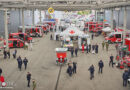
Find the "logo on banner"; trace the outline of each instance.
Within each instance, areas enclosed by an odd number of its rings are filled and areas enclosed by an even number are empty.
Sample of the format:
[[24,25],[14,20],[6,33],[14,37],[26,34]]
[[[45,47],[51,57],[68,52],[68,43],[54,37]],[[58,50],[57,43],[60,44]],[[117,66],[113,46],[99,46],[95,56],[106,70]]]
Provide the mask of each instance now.
[[75,33],[74,30],[72,30],[68,33],[73,34]]
[[54,10],[51,6],[48,10],[48,11],[50,14],[54,13]]

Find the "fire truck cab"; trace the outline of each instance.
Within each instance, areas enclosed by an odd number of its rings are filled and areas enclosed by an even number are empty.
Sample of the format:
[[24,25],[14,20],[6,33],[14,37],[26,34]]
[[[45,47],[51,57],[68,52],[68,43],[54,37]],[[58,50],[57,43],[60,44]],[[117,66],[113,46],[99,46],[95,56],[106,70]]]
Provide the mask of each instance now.
[[122,32],[113,32],[111,33],[106,37],[105,38],[106,41],[110,43],[121,42],[122,42],[123,36]]
[[[29,26],[25,26],[25,33],[26,33],[32,37],[42,37],[43,35],[43,31],[41,27]],[[21,32],[22,34],[23,29],[23,28],[24,27],[20,26],[19,25],[18,32]]]
[[29,42],[32,41],[32,37],[31,37],[25,33],[10,33],[9,35],[9,39],[18,38],[16,39],[21,39],[21,40]]
[[24,46],[24,41],[20,40],[22,39],[12,38],[14,39],[8,39],[9,48],[23,48]]

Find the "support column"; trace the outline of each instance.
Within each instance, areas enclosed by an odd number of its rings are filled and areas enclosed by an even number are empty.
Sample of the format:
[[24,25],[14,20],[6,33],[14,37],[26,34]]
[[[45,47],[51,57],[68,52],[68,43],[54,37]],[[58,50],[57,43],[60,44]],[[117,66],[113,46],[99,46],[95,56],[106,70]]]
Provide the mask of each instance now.
[[97,13],[95,9],[95,23],[97,21],[96,19],[97,17]]
[[35,23],[35,14],[34,16],[35,12],[34,14],[35,10],[33,8],[32,13],[32,23],[34,27]]
[[39,16],[40,23],[42,23],[42,21],[41,18],[42,20],[41,14],[41,10],[39,10],[40,15]]
[[113,8],[111,11],[111,28],[113,31]]
[[124,28],[124,33],[123,37],[124,35],[123,40],[123,45],[125,42],[126,34],[126,30],[127,18],[127,11],[125,6],[124,13],[124,26],[123,24]]
[[103,28],[105,28],[105,20],[104,22],[105,18],[105,11],[104,9],[103,20]]
[[25,29],[24,20],[24,9],[22,9],[22,28],[23,28],[22,32],[25,33]]
[[7,10],[5,10],[4,13],[4,20],[5,30],[5,34],[6,46],[7,51],[9,49],[8,42],[8,23],[7,18],[8,20],[7,14]]

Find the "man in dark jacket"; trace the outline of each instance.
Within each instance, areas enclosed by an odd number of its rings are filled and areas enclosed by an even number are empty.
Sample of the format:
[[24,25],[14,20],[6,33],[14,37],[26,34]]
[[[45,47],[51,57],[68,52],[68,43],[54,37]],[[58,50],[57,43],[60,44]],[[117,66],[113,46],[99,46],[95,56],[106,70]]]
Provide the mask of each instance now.
[[69,76],[72,76],[72,71],[73,73],[72,67],[73,66],[69,65],[67,70],[67,74],[68,72]]
[[111,63],[113,68],[113,63],[114,65],[113,60],[114,58],[112,54],[111,53],[109,64],[110,67]]
[[73,62],[73,73],[76,73],[77,67],[77,63],[75,62]]
[[92,50],[94,50],[95,49],[95,45],[92,45]]
[[96,43],[95,48],[95,53],[98,53],[98,45]]
[[99,68],[99,69],[98,73],[102,73],[103,71],[104,64],[102,60],[100,60],[98,64]]
[[0,67],[0,77],[2,73],[2,69]]
[[91,52],[91,44],[89,44],[89,52]]
[[90,52],[89,51],[89,47],[90,46],[86,45],[86,53]]
[[18,60],[18,67],[20,70],[21,71],[23,61],[22,63],[22,61],[21,56]]
[[31,75],[31,73],[29,71],[27,74],[27,79],[28,83],[27,87],[30,87]]
[[122,76],[123,80],[123,86],[126,87],[127,85],[127,81],[129,77],[128,72],[126,69]]
[[3,52],[4,56],[4,59],[8,58],[7,57],[7,51],[5,49]]
[[88,70],[90,71],[90,79],[91,81],[94,77],[94,72],[95,70],[93,65],[91,65]]
[[71,48],[71,57],[73,57],[74,50],[75,49]]
[[7,54],[10,60],[10,50],[8,50]]
[[91,37],[93,41],[94,36],[93,32],[91,36]]
[[78,48],[75,48],[75,54],[77,58]]
[[26,71],[28,60],[26,58],[26,56],[23,61],[25,68]]

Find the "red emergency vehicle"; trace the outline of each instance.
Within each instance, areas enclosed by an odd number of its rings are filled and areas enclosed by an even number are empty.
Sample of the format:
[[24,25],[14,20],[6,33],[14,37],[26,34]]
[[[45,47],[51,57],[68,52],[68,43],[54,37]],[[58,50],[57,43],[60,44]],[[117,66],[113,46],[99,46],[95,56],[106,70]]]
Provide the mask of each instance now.
[[43,32],[47,32],[45,31],[49,32],[49,25],[47,24],[41,25],[43,24],[39,24],[35,26],[37,27],[41,27],[43,30]]
[[[25,33],[26,33],[32,37],[42,37],[43,35],[43,31],[41,27],[29,26],[25,26]],[[18,32],[22,32],[23,27],[21,26],[19,26],[18,31]]]
[[56,48],[55,51],[56,49],[57,60],[56,58],[56,63],[59,64],[65,64],[67,61],[67,48]]
[[10,33],[9,35],[9,39],[16,38],[21,39],[21,40],[29,42],[32,41],[32,37],[31,37],[25,33]]
[[44,24],[48,24],[50,28],[50,30],[54,30],[53,29],[55,25],[55,21],[44,21],[43,25]]
[[12,39],[8,39],[9,48],[23,48],[24,46],[24,41],[20,39],[14,38]]
[[110,43],[121,42],[122,42],[123,37],[122,32],[113,32],[111,33],[106,37],[105,38],[106,41]]

